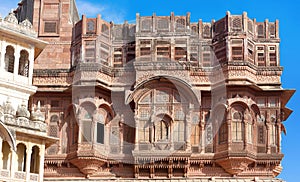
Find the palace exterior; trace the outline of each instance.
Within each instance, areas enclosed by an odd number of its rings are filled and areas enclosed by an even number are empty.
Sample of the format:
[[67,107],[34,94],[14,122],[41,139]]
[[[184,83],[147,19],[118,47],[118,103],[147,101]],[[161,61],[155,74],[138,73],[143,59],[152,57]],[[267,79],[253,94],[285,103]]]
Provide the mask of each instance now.
[[[293,112],[285,106],[295,91],[282,88],[281,79],[279,22],[257,21],[248,17],[246,12],[241,15],[231,15],[228,11],[225,17],[219,20],[191,22],[190,13],[180,17],[172,13],[168,16],[142,16],[136,14],[136,23],[116,24],[103,20],[99,14],[96,18],[78,17],[75,0],[21,0],[13,14],[8,15],[14,22],[7,23],[0,18],[1,48],[1,84],[0,97],[4,103],[1,115],[2,160],[0,180],[16,179],[30,181],[161,181],[165,180],[180,181],[248,181],[283,181],[276,178],[282,170],[281,134],[285,131],[283,123]],[[13,28],[2,32],[4,24],[11,24]],[[14,108],[18,112],[6,111],[7,105]],[[19,116],[19,110],[26,110],[26,116]],[[30,117],[26,105],[33,107]],[[19,28],[26,24],[34,30]],[[27,35],[30,31],[38,33],[34,36]],[[39,163],[29,162],[36,158]]]

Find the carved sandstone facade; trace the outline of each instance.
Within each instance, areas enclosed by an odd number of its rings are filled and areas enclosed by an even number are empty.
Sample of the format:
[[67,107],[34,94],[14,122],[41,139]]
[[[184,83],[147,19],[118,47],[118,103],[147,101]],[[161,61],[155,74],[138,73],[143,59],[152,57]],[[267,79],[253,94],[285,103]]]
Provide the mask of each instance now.
[[[279,22],[257,22],[245,13],[241,15],[232,15],[228,12],[225,17],[217,21],[207,22],[191,22],[189,13],[185,16],[177,16],[172,13],[168,16],[144,16],[136,15],[136,23],[115,24],[104,21],[100,15],[95,18],[87,18],[83,16],[79,21],[74,1],[70,0],[53,1],[43,0],[34,2],[31,9],[33,26],[39,33],[39,38],[50,42],[36,62],[33,77],[33,83],[39,89],[29,102],[34,105],[41,101],[42,109],[49,127],[48,135],[61,139],[46,151],[44,176],[47,181],[76,179],[81,180],[132,179],[189,179],[215,181],[219,179],[246,180],[257,180],[264,179],[281,181],[274,178],[281,172],[281,134],[284,130],[283,122],[287,119],[291,112],[285,105],[293,94],[294,90],[286,90],[281,87],[281,79],[282,69],[279,58]],[[30,2],[24,0],[16,12],[20,22],[24,16],[25,2]]]

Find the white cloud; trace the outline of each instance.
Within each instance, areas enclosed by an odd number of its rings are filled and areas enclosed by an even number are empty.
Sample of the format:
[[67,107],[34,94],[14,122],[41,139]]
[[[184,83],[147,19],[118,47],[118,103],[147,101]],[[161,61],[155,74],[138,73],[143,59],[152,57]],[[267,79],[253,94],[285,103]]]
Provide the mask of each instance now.
[[124,22],[126,13],[118,7],[113,7],[106,4],[102,4],[93,2],[89,2],[86,0],[78,0],[76,4],[80,15],[84,14],[85,15],[88,17],[94,17],[94,18],[98,15],[96,14],[101,14],[102,18],[107,21],[112,21],[115,23],[122,23]]

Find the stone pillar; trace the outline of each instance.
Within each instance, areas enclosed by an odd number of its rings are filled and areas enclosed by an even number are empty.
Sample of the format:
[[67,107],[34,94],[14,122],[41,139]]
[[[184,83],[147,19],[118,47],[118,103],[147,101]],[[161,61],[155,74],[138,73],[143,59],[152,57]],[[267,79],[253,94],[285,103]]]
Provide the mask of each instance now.
[[228,136],[228,151],[231,151],[232,138],[231,125],[231,121],[230,114],[227,114],[227,122],[228,130],[227,128]]
[[16,151],[13,151],[11,148],[11,156],[10,167],[11,177],[14,178],[14,174],[16,170],[17,172],[17,167],[18,163],[17,160]]
[[191,149],[190,135],[192,134],[190,134],[191,128],[191,110],[189,110],[188,114],[186,116],[186,121],[185,130],[186,136],[185,134],[186,148],[189,152]]
[[277,153],[281,153],[281,125],[280,121],[277,121],[277,129],[276,127],[277,131],[277,137],[276,135],[277,139],[277,146],[278,150],[277,148]]
[[26,181],[29,181],[30,179],[30,173],[31,161],[32,147],[30,144],[29,146],[25,146],[27,147],[26,150],[26,166],[25,170],[26,174]]
[[111,152],[110,151],[110,146],[109,135],[110,137],[109,125],[104,123],[104,144],[106,152],[107,153]]
[[244,124],[244,150],[247,150],[248,142],[248,138],[247,134],[248,132],[248,121],[245,121]]
[[18,74],[19,62],[20,56],[20,52],[21,50],[18,44],[15,48],[14,57],[15,57],[14,64],[14,72],[13,73],[15,78]]
[[29,58],[29,63],[28,67],[29,65],[28,72],[28,84],[31,85],[32,83],[33,74],[34,60],[34,47],[31,47],[30,52],[29,50],[29,55],[28,60]]
[[40,161],[39,168],[39,182],[43,182],[44,170],[44,162],[45,146],[45,141],[43,141],[41,146],[39,154],[40,159],[39,163]]
[[267,134],[267,153],[270,154],[271,152],[271,145],[270,147],[271,139],[271,127],[272,127],[270,123],[268,123],[266,124]]
[[174,129],[173,126],[174,128],[172,121],[171,122],[169,127],[170,129],[170,134],[169,132],[170,139],[169,140],[171,144],[171,148],[169,149],[174,150],[174,144],[173,133]]
[[201,122],[201,152],[202,154],[205,153],[205,122]]
[[[85,15],[82,15],[82,34],[85,35],[86,33],[86,26],[87,20]],[[102,31],[102,30],[101,29],[101,31]]]
[[135,145],[134,150],[138,150],[139,146],[138,141],[139,143],[139,135],[138,137],[139,130],[139,126],[138,128],[139,122],[139,117],[138,119],[137,114],[136,112],[135,121]]

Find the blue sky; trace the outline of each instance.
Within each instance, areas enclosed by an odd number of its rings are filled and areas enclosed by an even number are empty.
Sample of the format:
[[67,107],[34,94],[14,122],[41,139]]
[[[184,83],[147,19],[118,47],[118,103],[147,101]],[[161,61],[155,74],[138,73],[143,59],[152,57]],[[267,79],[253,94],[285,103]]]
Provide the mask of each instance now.
[[[184,15],[188,12],[191,12],[191,19],[194,23],[199,19],[203,19],[203,21],[211,21],[211,19],[219,19],[225,16],[227,10],[234,14],[242,14],[243,10],[247,12],[250,18],[255,18],[259,21],[264,21],[266,18],[273,22],[275,19],[279,19],[281,43],[281,64],[284,68],[282,79],[283,88],[292,88],[298,90],[287,105],[295,111],[285,123],[287,131],[287,135],[282,137],[282,150],[285,155],[282,164],[284,168],[279,177],[284,179],[288,182],[299,182],[300,169],[299,165],[300,159],[300,89],[300,54],[297,46],[300,39],[300,14],[298,12],[300,8],[299,2],[295,0],[288,0],[284,1],[274,0],[208,0],[204,1],[200,0],[138,0],[115,0],[117,1],[105,0],[100,1],[92,0],[76,0],[80,14],[85,14],[89,17],[96,17],[96,14],[101,14],[104,19],[117,23],[121,23],[125,20],[134,21],[136,12],[138,12],[142,15],[151,15],[155,11],[157,15],[169,15],[173,11],[177,15]],[[6,3],[1,3],[0,8],[0,14],[2,17],[7,14],[10,9],[15,8],[19,0],[0,0]]]

